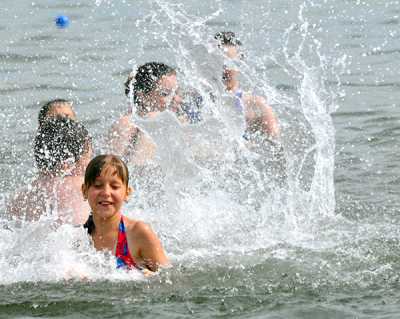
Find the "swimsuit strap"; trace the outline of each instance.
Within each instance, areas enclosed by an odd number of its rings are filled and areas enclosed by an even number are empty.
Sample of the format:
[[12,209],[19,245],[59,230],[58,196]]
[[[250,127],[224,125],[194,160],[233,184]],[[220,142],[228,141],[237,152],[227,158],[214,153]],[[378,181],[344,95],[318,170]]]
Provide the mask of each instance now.
[[126,268],[131,269],[137,267],[137,266],[133,258],[130,253],[128,246],[126,234],[125,230],[125,226],[123,221],[123,217],[121,214],[121,219],[120,221],[118,235],[118,239],[115,256],[116,256],[117,260],[117,268],[128,267]]
[[243,91],[240,89],[239,89],[235,91],[234,95],[238,98],[242,98],[243,94]]

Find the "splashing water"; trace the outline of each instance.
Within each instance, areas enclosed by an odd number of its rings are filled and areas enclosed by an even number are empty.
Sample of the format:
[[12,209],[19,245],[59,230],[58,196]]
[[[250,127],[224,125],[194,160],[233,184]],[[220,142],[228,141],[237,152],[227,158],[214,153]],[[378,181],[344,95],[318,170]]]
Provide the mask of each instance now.
[[[241,62],[241,80],[246,89],[266,97],[278,115],[282,132],[281,142],[284,152],[284,164],[276,162],[274,146],[250,150],[243,138],[244,125],[242,115],[234,111],[232,97],[225,93],[220,78],[224,59],[212,37],[217,30],[213,24],[224,12],[222,2],[217,2],[205,19],[186,12],[183,4],[174,4],[159,0],[151,3],[149,12],[135,21],[135,26],[144,30],[143,35],[136,44],[136,51],[142,55],[130,60],[132,70],[143,61],[153,60],[148,51],[152,43],[158,43],[155,56],[175,62],[181,86],[193,88],[203,96],[203,122],[193,125],[182,125],[168,111],[153,120],[144,120],[134,116],[133,121],[149,134],[157,145],[157,157],[146,167],[130,167],[137,193],[126,209],[127,215],[148,221],[159,233],[166,249],[172,257],[173,264],[184,265],[212,264],[212,270],[225,258],[234,266],[247,265],[249,255],[256,265],[272,255],[283,259],[292,252],[285,245],[310,249],[333,245],[321,232],[322,224],[336,224],[333,176],[334,164],[334,129],[330,115],[335,109],[332,93],[327,90],[324,81],[330,71],[335,75],[336,69],[329,70],[324,55],[318,51],[320,44],[312,38],[309,24],[303,13],[307,8],[307,2],[300,8],[297,24],[287,28],[281,49],[258,57]],[[115,279],[122,278],[135,280],[142,277],[114,271],[110,257],[94,252],[81,230],[66,225],[58,228],[54,227],[51,220],[44,219],[37,223],[14,225],[4,220],[0,234],[0,264],[4,270],[2,284],[23,281],[57,281],[64,278]],[[270,80],[261,70],[268,70],[272,64],[291,78],[294,89],[290,91],[281,91],[268,84]],[[311,52],[317,53],[313,60],[306,61]],[[332,242],[340,238],[341,234],[332,234]],[[102,1],[96,1],[97,6],[107,5]],[[216,102],[211,101],[210,92],[216,97]],[[110,125],[105,119],[101,125]],[[239,38],[247,39],[245,33]],[[300,44],[292,51],[298,40]]]

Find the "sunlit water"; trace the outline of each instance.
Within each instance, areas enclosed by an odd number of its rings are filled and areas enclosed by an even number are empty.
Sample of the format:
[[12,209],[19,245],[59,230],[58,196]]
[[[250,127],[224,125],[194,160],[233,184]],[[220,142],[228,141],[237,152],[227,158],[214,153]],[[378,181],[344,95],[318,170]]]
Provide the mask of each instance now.
[[[399,107],[399,1],[326,1],[319,3],[296,1],[186,1],[181,5],[165,1],[84,1],[68,4],[61,1],[23,2],[4,0],[0,9],[1,119],[0,170],[1,174],[0,217],[4,212],[6,199],[14,190],[29,182],[35,174],[31,144],[37,125],[37,113],[44,101],[57,97],[74,99],[78,116],[92,132],[97,150],[103,149],[102,138],[112,122],[128,107],[122,85],[130,71],[142,63],[154,60],[177,66],[181,86],[195,88],[204,97],[203,122],[195,125],[182,125],[168,112],[153,121],[134,119],[158,144],[156,158],[146,167],[130,167],[135,194],[125,208],[126,214],[149,222],[160,236],[173,265],[153,278],[144,278],[140,273],[117,271],[113,257],[94,252],[83,229],[66,225],[58,227],[51,216],[34,223],[16,223],[0,218],[0,317],[152,317],[325,318],[397,318],[400,312],[399,297],[398,163]],[[223,58],[213,42],[213,34],[221,30],[234,30],[244,44],[245,58],[241,66],[243,88],[268,97],[281,122],[284,166],[274,161],[275,146],[249,151],[242,136],[243,123],[240,115],[232,108],[232,98],[225,94],[220,79]],[[68,15],[72,23],[65,29],[56,29],[53,18],[60,13]],[[209,99],[210,92],[216,96],[215,104]]]

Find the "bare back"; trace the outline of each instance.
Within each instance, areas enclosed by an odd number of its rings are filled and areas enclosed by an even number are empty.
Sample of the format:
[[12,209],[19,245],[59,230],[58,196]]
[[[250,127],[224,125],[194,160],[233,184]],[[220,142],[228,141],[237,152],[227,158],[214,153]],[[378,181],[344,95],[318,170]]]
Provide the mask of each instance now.
[[86,220],[90,211],[88,204],[84,202],[81,192],[81,187],[83,179],[81,176],[68,176],[63,178],[59,177],[42,177],[37,179],[14,195],[9,205],[6,212],[9,216],[28,221],[38,220],[43,215],[47,215],[58,214],[58,218],[62,223],[83,224]]

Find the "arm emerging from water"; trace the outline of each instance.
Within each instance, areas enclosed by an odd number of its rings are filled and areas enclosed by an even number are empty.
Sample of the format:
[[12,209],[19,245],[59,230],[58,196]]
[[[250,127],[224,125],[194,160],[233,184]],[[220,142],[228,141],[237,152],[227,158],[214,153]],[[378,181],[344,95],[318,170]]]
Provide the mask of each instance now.
[[169,265],[169,261],[167,257],[160,241],[158,237],[155,233],[150,226],[140,221],[138,221],[129,229],[130,235],[134,244],[135,250],[131,252],[142,266],[154,272],[158,270],[160,266],[161,267]]
[[123,116],[112,126],[107,139],[108,148],[106,152],[120,156],[131,164],[142,165],[148,160],[153,158],[155,151],[155,146],[150,137],[133,124],[128,113],[128,115]]
[[278,121],[273,111],[272,107],[267,104],[265,98],[259,96],[249,95],[244,96],[244,102],[246,106],[245,116],[248,127],[251,132],[261,131],[262,132],[273,138],[279,137],[280,131]]
[[139,129],[132,123],[128,115],[124,115],[117,121],[113,124],[107,137],[108,148],[108,152],[114,154],[121,156],[130,148],[133,147],[132,143],[136,137],[138,133]]

